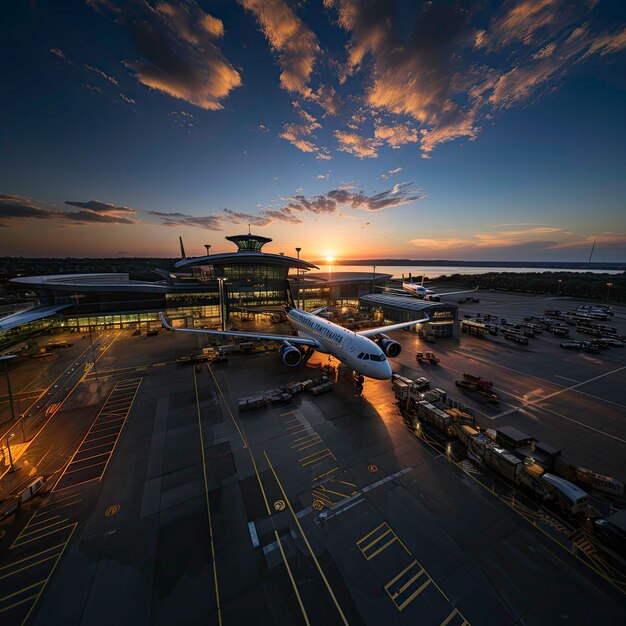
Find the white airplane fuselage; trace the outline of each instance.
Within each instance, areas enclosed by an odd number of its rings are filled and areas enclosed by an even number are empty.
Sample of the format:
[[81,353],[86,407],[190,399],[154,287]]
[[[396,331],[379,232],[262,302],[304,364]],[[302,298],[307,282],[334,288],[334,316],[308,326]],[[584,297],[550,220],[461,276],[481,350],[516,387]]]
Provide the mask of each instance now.
[[287,317],[300,336],[315,341],[317,351],[329,354],[341,361],[360,374],[371,378],[385,380],[391,378],[392,374],[391,366],[382,349],[372,340],[340,326],[316,315],[307,313],[298,309],[289,309],[287,313]]
[[411,295],[420,298],[427,296],[436,295],[435,292],[420,285],[410,282],[402,282],[402,289]]

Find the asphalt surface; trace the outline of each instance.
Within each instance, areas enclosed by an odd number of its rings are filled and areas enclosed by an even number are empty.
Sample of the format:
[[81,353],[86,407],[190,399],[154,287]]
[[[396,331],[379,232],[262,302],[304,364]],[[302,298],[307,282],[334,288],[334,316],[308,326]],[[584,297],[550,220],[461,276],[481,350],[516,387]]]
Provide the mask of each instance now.
[[[605,573],[595,572],[553,521],[533,518],[520,501],[512,506],[503,491],[473,468],[452,463],[447,455],[416,437],[397,411],[389,381],[366,381],[363,398],[353,394],[350,371],[340,369],[335,391],[318,397],[300,393],[290,404],[238,414],[236,399],[289,382],[318,376],[326,358],[316,355],[306,368],[286,369],[275,354],[234,355],[228,362],[199,370],[175,364],[175,358],[201,348],[202,337],[162,331],[158,337],[131,337],[128,333],[98,337],[104,347],[97,363],[99,378],[84,369],[79,383],[19,460],[37,467],[40,452],[50,447],[56,459],[45,494],[30,501],[0,525],[0,617],[4,623],[68,624],[379,624],[384,623],[465,624],[624,624],[624,595]],[[423,345],[413,332],[397,332],[404,349],[393,370],[408,376],[425,375],[460,398],[453,382],[465,370],[493,380],[502,399],[497,407],[468,395],[463,398],[486,428],[510,423],[561,449],[568,460],[625,479],[622,382],[626,355],[616,349],[592,356],[562,351],[556,339],[544,333],[522,348],[500,339],[465,337]],[[481,293],[481,303],[466,308],[513,318],[563,306],[532,297]],[[413,357],[417,350],[432,349],[443,359],[439,366],[418,365]],[[45,388],[77,355],[69,354],[32,389]],[[26,383],[32,372],[15,367],[15,380]],[[14,487],[22,470],[4,477],[1,484]],[[626,323],[616,315],[613,325]]]

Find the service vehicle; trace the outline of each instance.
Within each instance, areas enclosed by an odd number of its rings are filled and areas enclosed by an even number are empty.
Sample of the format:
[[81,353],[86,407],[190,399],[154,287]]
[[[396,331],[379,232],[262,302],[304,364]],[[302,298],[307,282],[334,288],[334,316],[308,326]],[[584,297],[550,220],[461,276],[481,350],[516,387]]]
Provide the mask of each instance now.
[[513,341],[521,345],[528,345],[528,338],[522,334],[516,331],[512,330],[506,330],[504,334],[505,339]]
[[541,478],[544,483],[551,487],[555,495],[557,504],[563,509],[574,515],[586,512],[589,504],[589,497],[588,493],[569,481],[556,475],[549,473],[545,473]]
[[593,527],[595,533],[605,545],[612,549],[623,556],[626,556],[626,511],[622,510],[607,517],[594,520]]
[[478,376],[468,373],[463,373],[463,379],[455,380],[455,384],[460,388],[470,391],[476,391],[485,397],[490,402],[498,402],[498,396],[493,390],[493,381],[488,381]]
[[440,360],[431,350],[426,352],[416,352],[416,359],[418,362],[422,362],[426,361],[432,364],[439,364]]

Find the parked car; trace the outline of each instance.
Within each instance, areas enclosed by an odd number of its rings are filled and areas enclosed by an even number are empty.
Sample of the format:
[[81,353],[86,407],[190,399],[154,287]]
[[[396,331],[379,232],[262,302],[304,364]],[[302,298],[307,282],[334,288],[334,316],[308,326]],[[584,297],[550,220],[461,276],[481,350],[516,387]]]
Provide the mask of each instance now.
[[560,347],[566,349],[581,349],[584,347],[583,346],[582,342],[578,341],[564,341],[560,343]]
[[624,342],[620,340],[614,338],[606,337],[601,337],[600,341],[611,347],[624,347]]
[[609,519],[596,519],[593,523],[594,531],[605,545],[622,555],[626,555],[626,531],[624,527],[624,522],[625,518],[622,510],[621,514],[610,515]]

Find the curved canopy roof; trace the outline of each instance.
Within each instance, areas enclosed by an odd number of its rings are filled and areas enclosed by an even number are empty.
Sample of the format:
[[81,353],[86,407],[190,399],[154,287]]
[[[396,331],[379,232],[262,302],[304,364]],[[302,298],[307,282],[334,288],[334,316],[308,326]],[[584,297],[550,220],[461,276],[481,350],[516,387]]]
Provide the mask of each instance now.
[[175,264],[176,269],[196,265],[218,265],[237,264],[284,265],[291,267],[305,270],[318,269],[315,265],[301,259],[278,254],[263,253],[259,251],[248,251],[240,250],[235,253],[229,253],[213,254],[204,256],[187,258],[179,261]]

